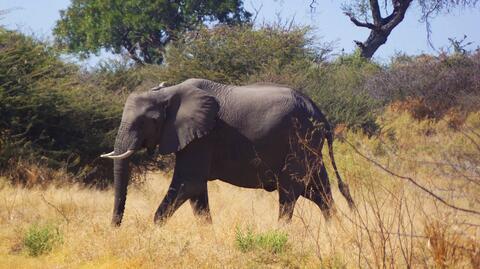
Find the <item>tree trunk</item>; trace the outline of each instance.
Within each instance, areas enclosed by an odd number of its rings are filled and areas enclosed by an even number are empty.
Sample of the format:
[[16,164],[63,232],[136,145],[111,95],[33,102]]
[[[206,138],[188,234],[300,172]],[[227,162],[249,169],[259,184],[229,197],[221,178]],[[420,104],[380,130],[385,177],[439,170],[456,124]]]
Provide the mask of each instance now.
[[388,37],[388,33],[376,30],[372,30],[368,38],[365,42],[361,43],[362,42],[357,42],[358,47],[360,48],[361,56],[367,59],[370,59],[378,49],[380,46],[386,43]]
[[351,12],[344,12],[356,26],[370,29],[370,34],[368,38],[365,42],[355,41],[355,42],[361,51],[361,56],[367,59],[371,58],[380,46],[386,43],[388,37],[392,31],[404,18],[406,12],[413,0],[392,0],[393,12],[385,18],[382,17],[379,6],[378,0],[370,0],[370,9],[373,22],[361,21]]

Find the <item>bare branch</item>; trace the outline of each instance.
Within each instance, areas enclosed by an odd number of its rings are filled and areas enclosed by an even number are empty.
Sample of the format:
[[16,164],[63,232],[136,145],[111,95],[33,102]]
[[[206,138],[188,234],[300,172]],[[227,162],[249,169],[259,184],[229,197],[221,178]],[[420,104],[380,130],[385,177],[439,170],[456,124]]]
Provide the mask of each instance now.
[[361,22],[357,19],[355,17],[352,13],[348,12],[344,12],[344,14],[350,18],[350,19],[356,26],[363,27],[371,29],[375,29],[377,27],[374,24],[366,22]]
[[407,10],[411,4],[412,0],[405,0],[403,1],[397,0],[392,2],[394,2],[394,9],[392,13],[388,17],[384,19],[384,22],[382,28],[386,31],[390,32],[391,31],[403,20]]
[[313,11],[315,10],[315,7],[317,3],[316,4],[316,0],[311,0],[310,4],[309,5],[309,6],[312,12]]
[[252,21],[254,23],[256,22],[257,18],[261,11],[263,7],[263,3],[261,3],[259,7],[256,7],[254,3],[251,0],[250,4],[251,3],[252,8],[254,11],[254,15]]
[[42,193],[41,197],[44,202],[48,205],[54,209],[64,218],[67,223],[70,223],[70,221],[68,217],[56,206],[50,202],[45,198],[43,194]]
[[475,210],[459,207],[448,202],[427,188],[421,185],[414,179],[410,177],[400,175],[388,169],[379,163],[360,152],[352,143],[345,139],[342,140],[354,149],[356,153],[382,170],[391,175],[398,178],[406,180],[410,182],[417,187],[445,205],[453,209],[467,213],[473,214],[480,215],[480,212]]

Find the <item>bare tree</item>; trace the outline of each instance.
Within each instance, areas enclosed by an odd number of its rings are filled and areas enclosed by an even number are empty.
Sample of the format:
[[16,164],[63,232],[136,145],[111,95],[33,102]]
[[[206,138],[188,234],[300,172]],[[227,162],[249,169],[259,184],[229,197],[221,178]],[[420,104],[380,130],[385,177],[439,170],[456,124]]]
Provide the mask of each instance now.
[[[363,57],[370,59],[381,45],[385,44],[393,29],[402,22],[408,9],[414,6],[420,9],[421,13],[420,21],[426,24],[428,38],[431,32],[429,20],[440,13],[447,13],[456,7],[473,8],[477,6],[478,0],[417,0],[415,5],[412,0],[348,0],[344,2],[342,9],[344,13],[356,26],[370,29],[370,33],[366,41],[354,41],[358,46]],[[319,0],[312,0],[310,4],[311,9],[319,5]]]

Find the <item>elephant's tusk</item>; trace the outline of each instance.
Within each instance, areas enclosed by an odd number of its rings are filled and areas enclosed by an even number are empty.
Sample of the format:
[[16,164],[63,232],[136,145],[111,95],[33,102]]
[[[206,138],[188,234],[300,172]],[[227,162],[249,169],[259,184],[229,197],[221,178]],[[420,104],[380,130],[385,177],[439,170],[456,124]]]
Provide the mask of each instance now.
[[128,150],[128,151],[120,155],[111,155],[107,156],[107,158],[114,159],[124,159],[128,157],[134,153],[134,150]]
[[115,153],[113,150],[112,152],[105,154],[100,155],[101,158],[107,158]]

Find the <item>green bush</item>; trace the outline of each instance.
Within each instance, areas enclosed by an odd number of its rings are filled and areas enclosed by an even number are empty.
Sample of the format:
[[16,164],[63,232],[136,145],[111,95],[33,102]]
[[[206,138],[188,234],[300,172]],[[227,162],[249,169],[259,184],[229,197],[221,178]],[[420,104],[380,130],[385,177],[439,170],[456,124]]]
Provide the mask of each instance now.
[[261,73],[266,69],[276,68],[281,69],[300,63],[307,65],[320,56],[321,50],[313,49],[313,39],[308,37],[309,28],[303,27],[297,27],[287,28],[277,25],[256,28],[250,25],[244,26],[219,26],[212,29],[204,28],[186,35],[181,39],[174,42],[167,47],[165,60],[167,65],[156,69],[152,74],[172,84],[178,83],[191,77],[204,78],[227,84],[243,84],[250,81],[250,77]]
[[352,129],[360,129],[370,134],[375,133],[378,127],[376,123],[377,112],[381,107],[381,102],[373,98],[363,85],[367,79],[381,70],[380,66],[361,57],[357,51],[354,54],[341,56],[334,61],[323,65],[319,70],[308,77],[309,83],[305,90],[309,96],[313,99],[326,114],[328,118],[334,125],[339,124],[343,124]]
[[93,70],[87,71],[83,71],[81,74],[88,84],[95,85],[99,91],[104,91],[107,93],[115,93],[119,94],[132,92],[133,91],[142,84],[143,78],[132,65],[130,62],[124,59],[120,60],[114,59],[116,60],[109,60],[100,62]]
[[23,239],[23,243],[30,256],[37,256],[48,253],[52,250],[54,246],[63,242],[62,236],[58,227],[51,225],[39,225],[35,224],[31,226],[26,232]]
[[282,252],[286,250],[288,246],[288,233],[281,231],[268,231],[264,233],[260,233],[258,234],[254,233],[252,229],[248,228],[244,231],[237,227],[236,231],[235,242],[238,249],[243,252],[247,252],[251,251],[256,250],[266,251],[270,253],[277,254]]
[[0,29],[0,116],[0,172],[4,171],[18,161],[31,162],[57,169],[63,168],[78,175],[85,174],[87,166],[96,160],[99,154],[111,148],[115,129],[118,125],[124,98],[122,95],[102,91],[99,87],[84,77],[77,66],[63,62],[57,52],[46,44],[16,32]]

